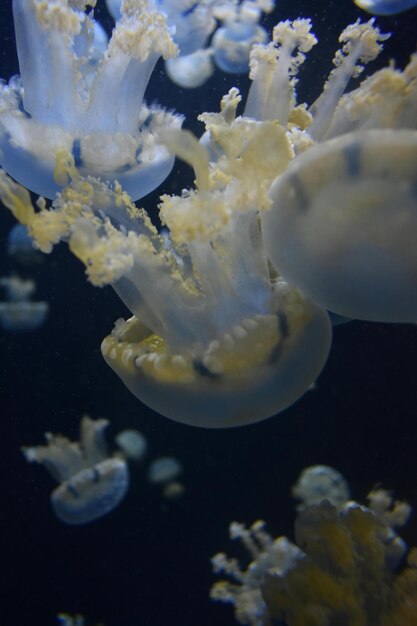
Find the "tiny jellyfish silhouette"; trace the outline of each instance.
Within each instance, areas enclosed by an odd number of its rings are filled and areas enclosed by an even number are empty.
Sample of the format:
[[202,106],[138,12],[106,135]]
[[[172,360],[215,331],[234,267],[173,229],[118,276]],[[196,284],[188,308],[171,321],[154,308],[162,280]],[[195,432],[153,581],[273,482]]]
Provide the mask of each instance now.
[[417,6],[417,0],[355,0],[355,4],[360,8],[374,15],[395,15]]
[[80,442],[73,442],[63,436],[46,433],[47,446],[25,447],[22,450],[27,461],[42,463],[60,484],[51,494],[51,505],[58,518],[67,524],[79,525],[91,522],[111,512],[122,500],[128,491],[129,477],[126,460],[116,457],[109,457],[104,437],[104,431],[109,422],[105,419],[93,420],[86,416],[81,419],[80,434]]
[[152,462],[149,467],[147,473],[149,482],[156,484],[161,484],[168,483],[179,476],[183,470],[182,466],[178,460],[172,457],[160,457]]
[[350,498],[350,491],[348,483],[342,474],[330,466],[322,465],[313,465],[304,469],[292,489],[292,494],[294,498],[300,501],[296,509],[300,511],[307,507],[321,504],[324,500],[328,500],[334,507],[339,508],[345,504]]
[[115,441],[123,454],[128,460],[139,461],[145,457],[147,450],[147,441],[143,434],[136,430],[131,429],[127,429],[122,431],[116,436]]
[[179,482],[174,480],[165,484],[162,491],[162,495],[165,500],[172,501],[178,500],[180,498],[185,494],[185,486]]
[[36,302],[29,300],[36,288],[35,282],[30,279],[24,280],[16,276],[0,277],[0,285],[4,290],[6,294],[6,301],[0,302],[0,324],[4,330],[11,332],[17,332],[37,329],[42,325],[46,318],[49,308],[48,303],[42,301]]
[[12,257],[24,265],[32,265],[41,261],[43,259],[41,252],[34,247],[33,241],[29,234],[26,226],[22,224],[15,224],[7,236],[7,254]]

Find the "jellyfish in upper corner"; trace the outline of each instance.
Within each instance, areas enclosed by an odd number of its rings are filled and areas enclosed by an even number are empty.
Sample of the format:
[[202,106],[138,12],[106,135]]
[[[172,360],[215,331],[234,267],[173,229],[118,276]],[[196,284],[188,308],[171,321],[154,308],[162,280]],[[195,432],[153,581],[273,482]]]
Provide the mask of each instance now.
[[416,6],[417,6],[417,0],[355,0],[355,4],[362,9],[374,15],[395,15],[408,10]]
[[125,496],[129,485],[129,476],[126,461],[122,458],[109,456],[104,438],[104,431],[108,424],[105,419],[93,420],[88,417],[82,417],[80,429],[80,442],[73,442],[61,435],[46,434],[47,446],[23,447],[23,452],[27,461],[42,463],[60,484],[51,494],[51,505],[57,517],[67,524],[80,525],[94,521],[109,513],[117,507]]
[[110,181],[118,180],[134,199],[144,196],[158,186],[170,172],[174,159],[156,140],[156,134],[163,128],[179,128],[183,118],[156,106],[146,106],[143,102],[144,93],[155,64],[161,55],[167,58],[176,54],[177,49],[171,38],[163,15],[150,8],[146,0],[128,0],[121,6],[121,14],[104,55],[97,62],[93,13],[86,10],[96,2],[68,0],[13,0],[13,10],[20,74],[0,86],[0,164],[12,176],[29,189],[47,198],[53,198],[64,182],[55,171],[56,158],[62,151],[71,153],[80,170],[87,175],[95,175]]
[[48,314],[49,306],[47,302],[41,301],[33,301],[30,299],[36,288],[35,282],[30,279],[22,279],[17,276],[0,277],[0,286],[5,290],[7,300],[0,302],[0,324],[4,330],[11,332],[17,332],[34,330],[40,327],[44,322]]

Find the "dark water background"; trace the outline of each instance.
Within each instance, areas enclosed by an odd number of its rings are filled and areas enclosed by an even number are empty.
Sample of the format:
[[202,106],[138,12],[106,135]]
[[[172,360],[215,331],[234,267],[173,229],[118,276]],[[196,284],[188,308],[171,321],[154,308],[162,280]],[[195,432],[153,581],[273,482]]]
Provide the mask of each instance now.
[[[107,626],[223,626],[235,624],[230,608],[209,602],[208,591],[213,581],[209,559],[217,551],[242,554],[228,539],[228,524],[232,519],[249,523],[263,517],[274,535],[291,534],[294,515],[289,490],[301,470],[309,464],[324,463],[336,467],[348,478],[354,497],[361,499],[377,481],[417,507],[417,471],[416,380],[417,328],[412,325],[389,325],[355,322],[335,329],[331,355],[314,391],[278,417],[253,426],[229,431],[206,431],[180,425],[155,414],[133,397],[103,361],[98,346],[117,318],[129,314],[111,289],[95,289],[86,282],[82,267],[63,246],[28,273],[37,280],[39,297],[50,302],[50,317],[41,329],[27,334],[8,334],[0,330],[0,446],[1,487],[0,522],[0,625],[5,626],[53,626],[57,612],[83,613],[89,625],[101,621]],[[60,432],[77,439],[79,419],[85,413],[110,419],[108,442],[124,427],[138,428],[149,438],[150,456],[173,455],[183,462],[186,493],[178,502],[165,503],[158,490],[147,484],[143,467],[131,467],[131,487],[125,501],[110,515],[97,522],[80,528],[67,526],[54,517],[48,501],[54,483],[43,467],[26,464],[19,446],[41,444],[45,431]],[[302,70],[299,90],[300,100],[312,101],[320,92],[342,28],[362,14],[350,0],[322,1],[280,0],[274,18],[313,17],[314,31],[320,41]],[[167,81],[161,64],[152,78],[146,97],[186,114],[189,127],[199,130],[192,117],[204,110],[217,110],[219,98],[235,83],[246,93],[247,81],[217,73],[204,87],[194,91],[183,91]],[[393,56],[403,65],[416,42],[417,10],[395,18],[377,20],[383,31],[394,32],[380,63]],[[7,78],[18,72],[11,16],[11,1],[0,3],[0,76]],[[5,253],[5,239],[13,221],[5,210],[0,212],[0,275],[8,275],[15,267]],[[192,181],[189,170],[177,165],[162,191],[174,194]],[[417,545],[417,520],[414,516],[402,536]],[[101,4],[96,14],[109,29],[110,21]],[[142,203],[151,211],[156,205],[155,194]]]

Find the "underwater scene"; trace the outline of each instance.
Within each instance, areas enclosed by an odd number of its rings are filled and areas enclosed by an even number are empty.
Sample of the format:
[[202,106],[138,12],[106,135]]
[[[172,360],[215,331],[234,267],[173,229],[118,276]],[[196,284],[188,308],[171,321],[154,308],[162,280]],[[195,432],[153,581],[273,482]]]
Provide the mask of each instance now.
[[2,564],[0,626],[417,626],[417,1],[410,0],[3,0],[0,6],[0,416],[3,482],[0,527]]

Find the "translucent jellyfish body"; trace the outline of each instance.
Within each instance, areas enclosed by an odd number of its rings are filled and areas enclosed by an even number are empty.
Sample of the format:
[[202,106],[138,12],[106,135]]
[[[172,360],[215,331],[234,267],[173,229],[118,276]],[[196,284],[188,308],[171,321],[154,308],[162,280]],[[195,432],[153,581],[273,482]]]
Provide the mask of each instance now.
[[342,474],[330,466],[320,465],[310,466],[303,470],[292,490],[292,496],[301,502],[296,509],[300,511],[306,507],[320,504],[325,500],[329,501],[332,505],[339,509],[345,505],[350,497],[350,491],[348,483]]
[[80,442],[72,442],[65,437],[46,433],[47,445],[23,448],[23,453],[29,462],[42,463],[60,484],[51,494],[51,505],[59,520],[72,525],[79,525],[91,522],[111,512],[121,501],[127,493],[129,482],[128,470],[125,460],[115,457],[109,458],[103,434],[108,424],[107,420],[93,420],[85,416],[81,421]]
[[157,107],[146,107],[142,102],[147,83],[159,56],[168,57],[176,53],[176,48],[169,35],[164,16],[147,8],[146,0],[128,1],[103,56],[97,60],[97,34],[92,17],[83,11],[89,5],[87,1],[63,0],[42,2],[38,0],[13,0],[13,12],[21,77],[15,77],[0,87],[0,163],[8,173],[31,190],[52,199],[64,181],[54,173],[57,156],[63,151],[72,153],[80,171],[112,181],[117,179],[135,199],[143,196],[158,186],[168,174],[174,161],[164,148],[156,144],[155,135],[162,128],[181,126],[182,119]]
[[6,291],[6,301],[0,302],[0,323],[4,330],[11,332],[18,332],[34,330],[40,327],[44,322],[48,314],[49,306],[47,302],[41,301],[31,301],[30,299],[36,288],[34,280],[24,280],[16,276],[0,278],[0,286]]
[[154,460],[150,465],[148,469],[148,481],[155,484],[162,484],[170,482],[179,476],[183,470],[182,466],[178,460],[172,457],[161,457]]
[[417,4],[417,0],[355,0],[355,4],[366,11],[375,15],[394,15],[415,7]]
[[140,461],[146,456],[147,448],[147,441],[143,434],[136,430],[128,429],[122,431],[116,436],[115,441],[118,446],[127,459],[135,461]]
[[19,262],[27,266],[38,263],[41,260],[42,256],[39,251],[35,249],[33,242],[28,232],[27,227],[22,224],[15,224],[8,234],[7,241],[7,252],[10,256],[15,258]]
[[300,288],[318,304],[338,314],[352,318],[386,322],[414,322],[417,318],[417,213],[415,186],[417,176],[417,131],[371,130],[346,135],[313,147],[294,161],[283,175],[277,179],[270,190],[273,206],[263,217],[264,240],[271,260],[286,279]]
[[199,50],[189,55],[176,57],[168,60],[165,63],[166,70],[169,77],[178,86],[190,89],[203,85],[214,72],[214,66],[211,59],[212,51],[208,49],[203,50]]
[[249,62],[250,50],[254,44],[266,42],[268,32],[256,23],[239,20],[228,24],[218,29],[213,37],[212,43],[214,59],[217,66],[223,71],[228,73],[237,74],[246,73],[249,69]]

